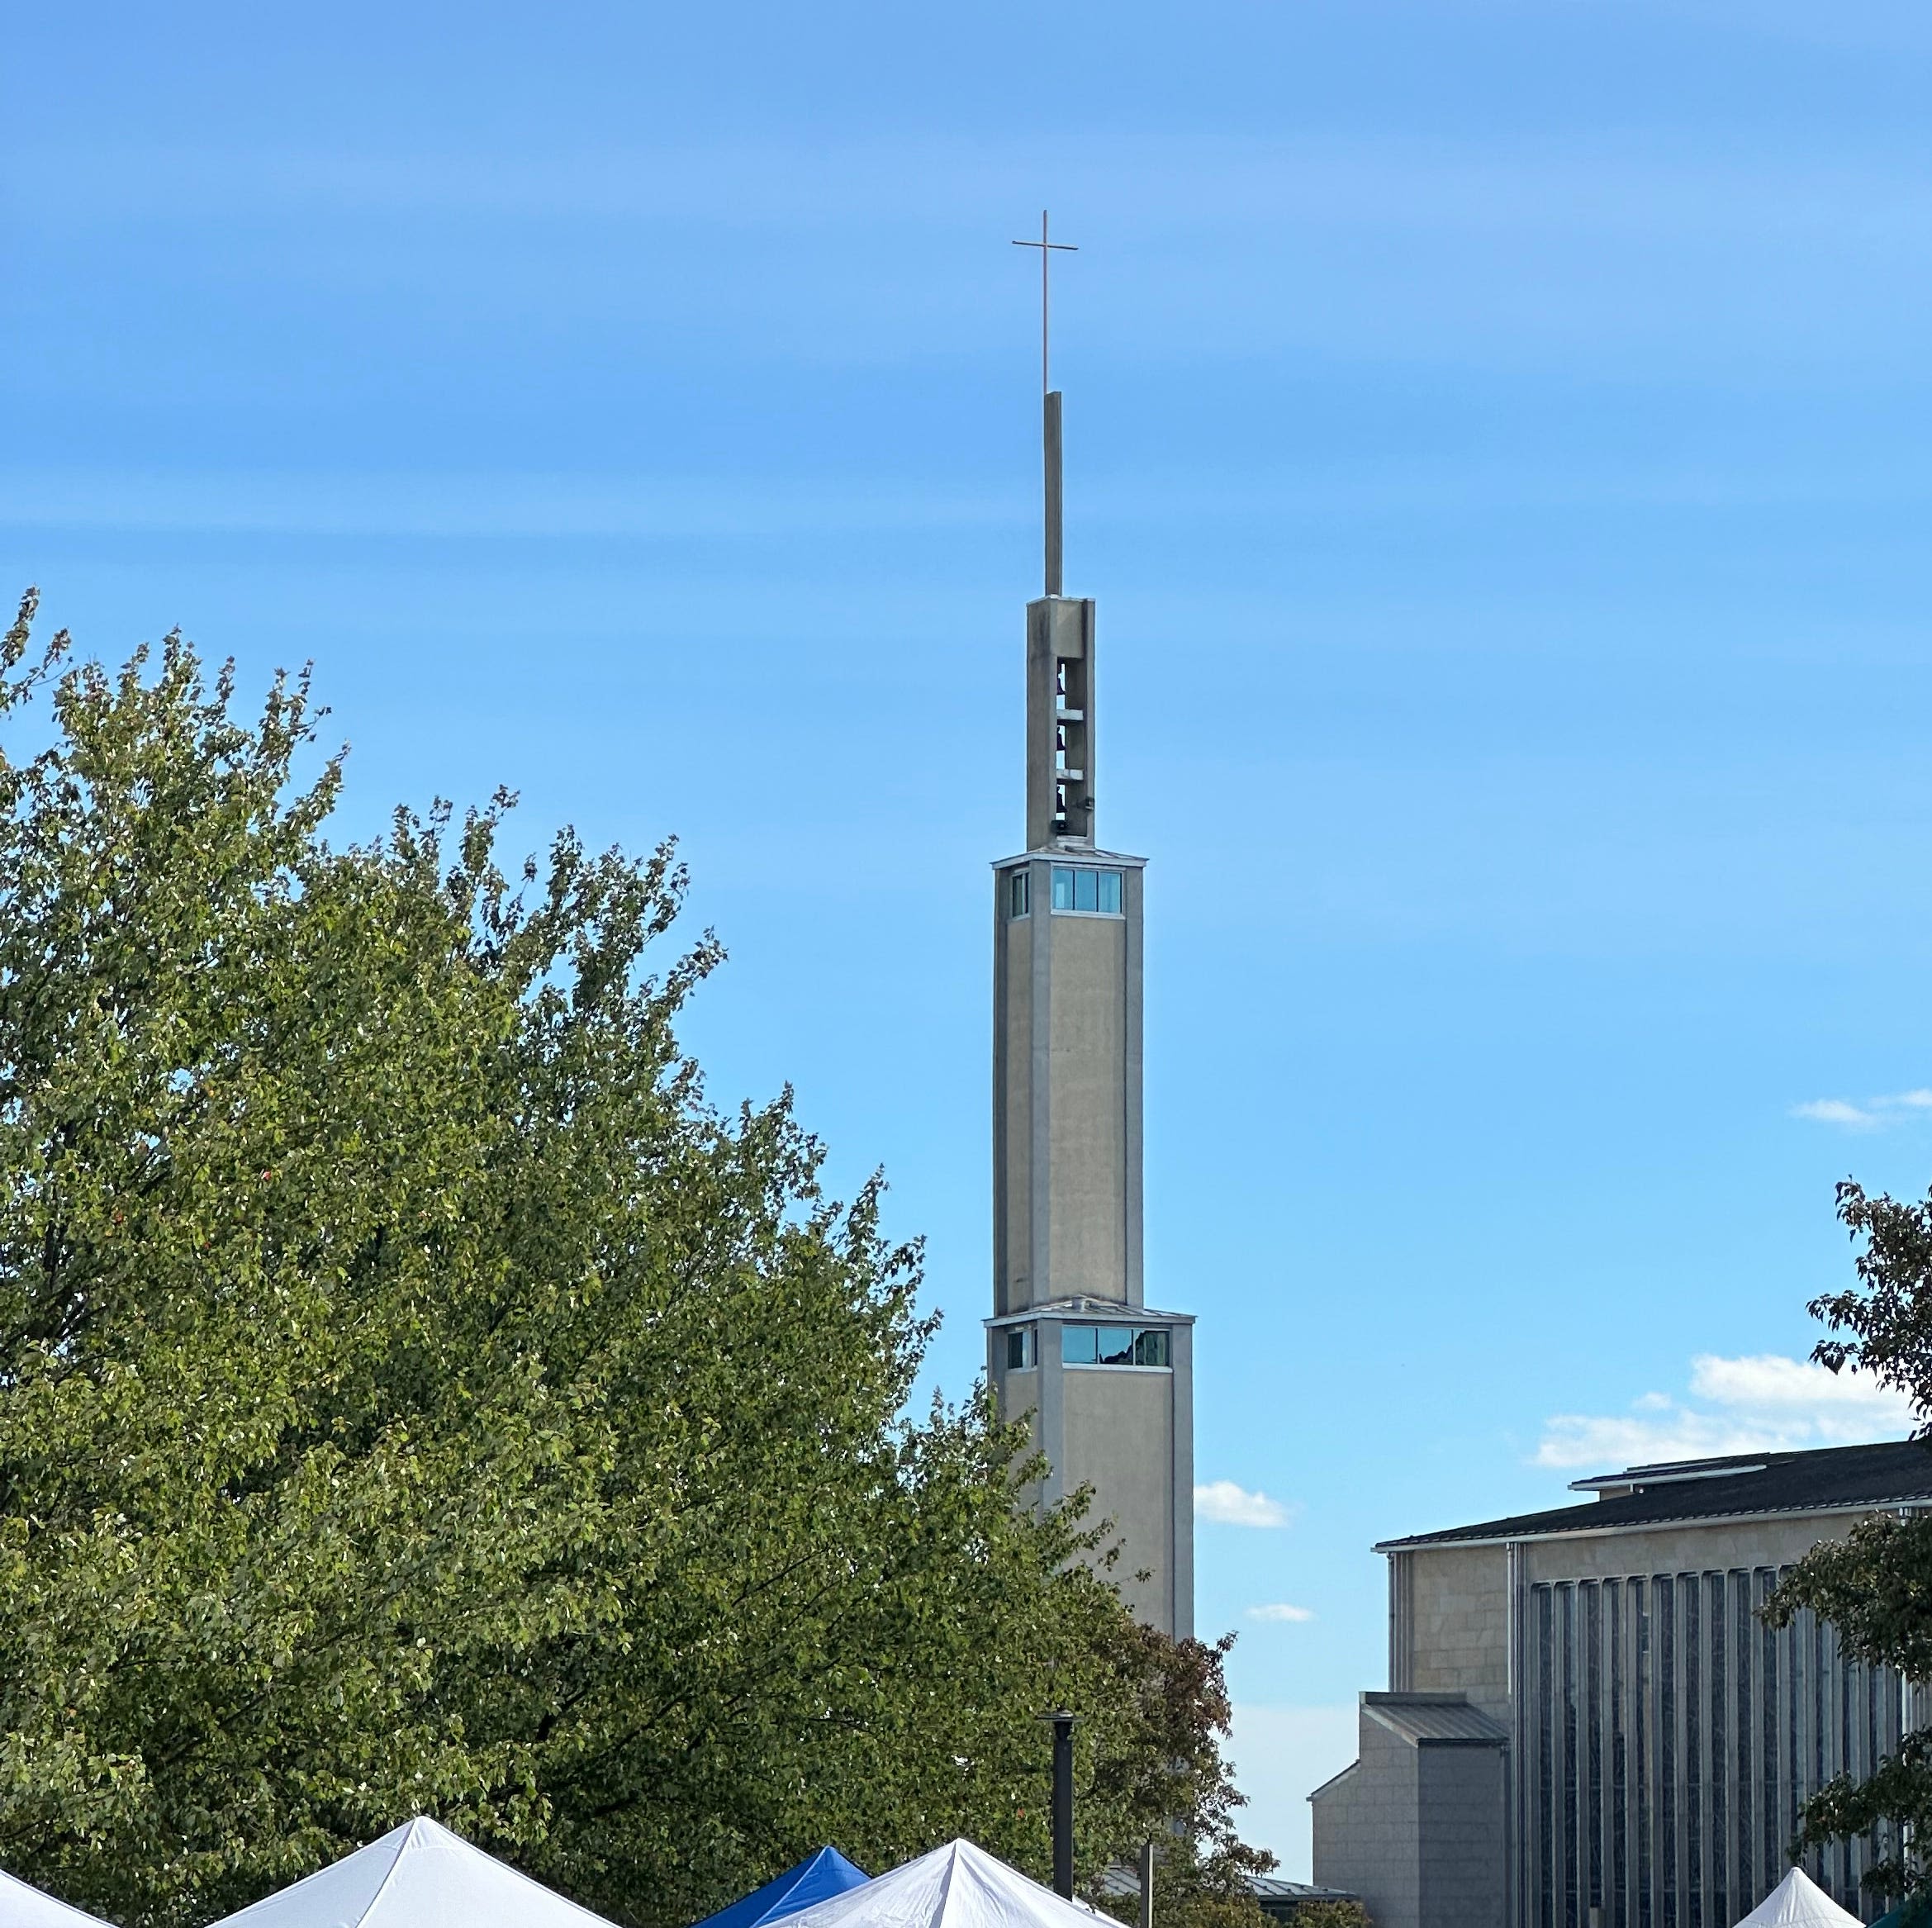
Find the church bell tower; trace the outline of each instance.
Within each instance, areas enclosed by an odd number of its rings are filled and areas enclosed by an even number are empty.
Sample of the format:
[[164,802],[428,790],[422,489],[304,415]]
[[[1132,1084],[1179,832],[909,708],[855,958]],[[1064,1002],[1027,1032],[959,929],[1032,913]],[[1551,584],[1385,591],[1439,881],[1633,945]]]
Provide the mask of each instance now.
[[1061,394],[1044,392],[1045,592],[1028,605],[1026,631],[1026,848],[994,864],[994,1316],[987,1322],[990,1375],[1003,1414],[1026,1421],[1050,1468],[1039,1498],[1048,1504],[1089,1484],[1095,1494],[1089,1520],[1106,1520],[1121,1552],[1111,1574],[1138,1617],[1171,1636],[1193,1633],[1192,1317],[1146,1307],[1142,1253],[1142,1061],[1145,858],[1103,848],[1095,838],[1098,685],[1094,601],[1062,593]]

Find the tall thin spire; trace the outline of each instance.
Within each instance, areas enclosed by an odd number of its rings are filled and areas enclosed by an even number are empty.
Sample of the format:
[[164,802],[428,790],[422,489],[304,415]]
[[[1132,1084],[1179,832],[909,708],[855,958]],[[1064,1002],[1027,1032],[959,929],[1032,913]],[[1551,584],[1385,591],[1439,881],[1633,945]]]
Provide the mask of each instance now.
[[1014,241],[1013,245],[1039,249],[1041,263],[1041,345],[1043,411],[1044,558],[1045,596],[1056,598],[1063,594],[1063,537],[1061,476],[1061,396],[1050,383],[1050,262],[1052,251],[1078,251],[1077,245],[1051,241],[1048,211],[1042,210],[1041,239]]
[[1044,511],[1044,595],[1058,598],[1063,595],[1062,449],[1062,396],[1060,391],[1048,391],[1043,397]]
[[1039,1473],[1023,1503],[1052,1506],[1087,1487],[1123,1551],[1121,1594],[1142,1622],[1177,1638],[1192,1636],[1194,1608],[1192,1316],[1146,1305],[1142,1198],[1143,859],[1100,845],[1095,825],[1096,602],[1064,591],[1062,577],[1062,397],[1051,380],[1051,251],[1059,251],[1043,213],[1038,238],[1016,244],[1040,249],[1045,591],[1026,604],[1025,846],[994,866],[994,1297],[988,1330],[988,1375],[1003,1418],[1027,1424]]

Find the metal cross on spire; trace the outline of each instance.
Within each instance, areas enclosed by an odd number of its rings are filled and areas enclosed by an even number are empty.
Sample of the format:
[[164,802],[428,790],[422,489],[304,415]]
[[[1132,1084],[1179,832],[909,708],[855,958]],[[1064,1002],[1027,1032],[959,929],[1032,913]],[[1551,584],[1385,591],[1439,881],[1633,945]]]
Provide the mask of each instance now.
[[1077,245],[1051,242],[1047,211],[1042,211],[1041,239],[1013,241],[1013,245],[1039,249],[1042,270],[1042,394],[1050,392],[1049,367],[1050,258],[1052,251],[1078,251]]
[[1041,239],[1014,241],[1013,245],[1039,249],[1042,270],[1042,368],[1043,410],[1044,501],[1044,585],[1046,596],[1056,598],[1062,593],[1062,554],[1061,396],[1051,389],[1049,354],[1051,253],[1079,251],[1074,245],[1051,241],[1047,212],[1042,210]]

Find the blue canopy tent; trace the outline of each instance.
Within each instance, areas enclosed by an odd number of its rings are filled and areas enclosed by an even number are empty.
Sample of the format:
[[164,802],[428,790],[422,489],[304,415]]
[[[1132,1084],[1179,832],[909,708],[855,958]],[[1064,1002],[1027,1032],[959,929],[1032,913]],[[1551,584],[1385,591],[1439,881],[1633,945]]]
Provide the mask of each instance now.
[[762,1928],[818,1902],[865,1884],[870,1878],[835,1849],[828,1845],[756,1890],[696,1925],[695,1928]]

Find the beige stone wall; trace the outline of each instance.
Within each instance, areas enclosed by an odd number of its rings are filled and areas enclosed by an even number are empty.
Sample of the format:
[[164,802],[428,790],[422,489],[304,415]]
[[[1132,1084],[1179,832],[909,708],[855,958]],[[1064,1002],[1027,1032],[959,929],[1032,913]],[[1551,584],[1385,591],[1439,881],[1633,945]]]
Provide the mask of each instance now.
[[998,1354],[1004,1349],[1004,1328],[994,1340],[994,1359],[990,1372],[998,1407],[1004,1421],[1023,1422],[1026,1432],[1026,1452],[1029,1455],[1040,1450],[1040,1428],[1038,1407],[1040,1374],[1037,1368],[1008,1369]]
[[[1123,1551],[1111,1574],[1137,1617],[1160,1626],[1173,1626],[1173,1375],[1167,1371],[1112,1367],[1069,1368],[1064,1370],[1066,1465],[1061,1469],[1066,1490],[1091,1482],[1096,1496],[1090,1518],[1114,1521]],[[1144,1583],[1133,1576],[1142,1569],[1151,1575]]]
[[1832,1515],[1811,1514],[1782,1519],[1760,1516],[1746,1521],[1683,1525],[1639,1531],[1523,1541],[1528,1582],[1612,1577],[1783,1564],[1796,1560],[1822,1541],[1841,1538],[1857,1518],[1868,1517],[1869,1508]]
[[[1025,1457],[1029,1457],[1041,1450],[1041,1423],[1039,1410],[1041,1375],[1037,1368],[1009,1369],[1004,1363],[1004,1328],[994,1332],[990,1345],[989,1375],[999,1411],[1004,1421],[1024,1423],[1026,1440]],[[1019,1491],[1020,1504],[1029,1508],[1041,1505],[1047,1498],[1039,1481],[1030,1481]]]
[[[1391,1561],[1392,1612],[1397,1617],[1392,1644],[1391,1683],[1417,1691],[1460,1691],[1484,1712],[1507,1721],[1508,1707],[1508,1557],[1502,1544],[1450,1544],[1406,1550],[1396,1557],[1409,1565],[1406,1609],[1398,1611],[1396,1564]],[[1743,1521],[1521,1541],[1524,1584],[1779,1565],[1795,1561],[1821,1541],[1839,1538],[1864,1512]]]
[[[1510,1725],[1510,1587],[1673,1574],[1736,1574],[1794,1563],[1820,1542],[1840,1539],[1871,1508],[1590,1531],[1517,1541],[1515,1574],[1506,1544],[1450,1543],[1400,1550],[1390,1557],[1390,1683],[1399,1691],[1460,1693],[1502,1724]],[[1368,1881],[1383,1881],[1387,1916],[1370,1906],[1380,1928],[1454,1928],[1484,1920],[1498,1903],[1484,1884],[1507,1859],[1502,1831],[1507,1804],[1500,1768],[1424,1746],[1412,1790],[1388,1760],[1365,1717],[1360,1764],[1316,1800],[1316,1878],[1365,1892]],[[1718,1588],[1691,1582],[1695,1597],[1738,1603],[1747,1597],[1733,1580]],[[1541,1771],[1533,1730],[1521,1772],[1533,1788]],[[1865,1769],[1835,1760],[1824,1742],[1822,1773]],[[1420,1869],[1412,1905],[1403,1869],[1413,1855]],[[1710,1853],[1744,1854],[1728,1833]],[[1536,1652],[1525,1650],[1531,1676],[1522,1691],[1536,1696]],[[1624,1622],[1620,1652],[1634,1651],[1635,1631]],[[1378,1851],[1392,1864],[1387,1874],[1376,1871]],[[1677,1866],[1685,1867],[1680,1816]],[[1675,1666],[1689,1666],[1680,1641]],[[1734,1897],[1749,1884],[1733,1880]],[[1788,1686],[1788,1660],[1779,1665]]]
[[1407,1551],[1411,1573],[1407,1625],[1408,1666],[1403,1688],[1418,1692],[1462,1692],[1481,1710],[1507,1723],[1509,1686],[1507,1560],[1502,1546],[1450,1546]]
[[1355,1766],[1313,1796],[1313,1872],[1315,1883],[1357,1894],[1362,1898],[1377,1928],[1420,1928],[1418,1751],[1365,1715],[1360,1720],[1359,1758]]
[[1051,1240],[1051,1276],[1055,1294],[1076,1291],[1126,1299],[1126,923],[1123,918],[1060,914],[1053,919],[1051,1000],[1050,1184],[1053,1208]]
[[1012,1310],[1032,1303],[1038,1294],[1030,1278],[1030,1238],[1032,1213],[1030,1113],[1032,1099],[1031,1028],[1034,915],[1015,919],[1003,916],[997,928],[1006,989],[1003,1008],[994,1014],[1002,1028],[999,1055],[1003,1089],[997,1092],[1004,1197],[1004,1222],[994,1228],[1005,1245],[1001,1257]]

